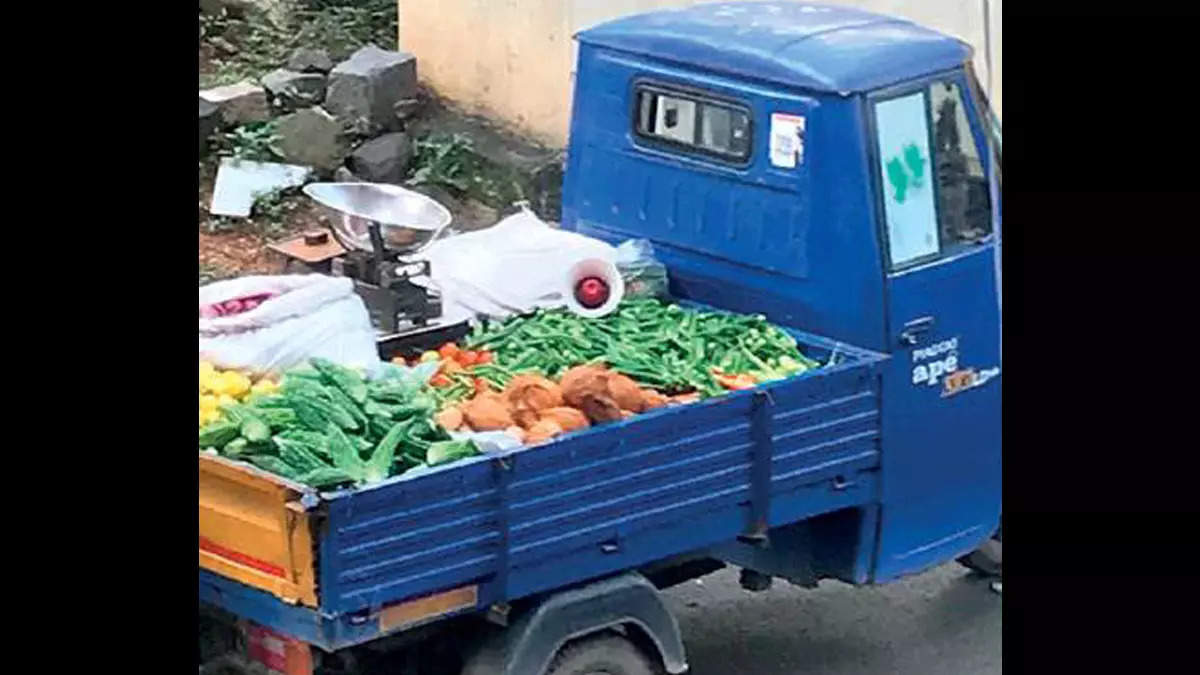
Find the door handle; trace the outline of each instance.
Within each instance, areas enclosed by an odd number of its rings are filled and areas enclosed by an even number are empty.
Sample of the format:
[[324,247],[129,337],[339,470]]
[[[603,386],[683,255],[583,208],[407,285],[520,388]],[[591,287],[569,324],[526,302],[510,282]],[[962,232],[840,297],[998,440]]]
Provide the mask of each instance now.
[[934,317],[930,316],[927,316],[912,320],[904,324],[904,329],[900,334],[900,342],[904,345],[912,346],[918,344],[920,336],[932,329],[934,325]]

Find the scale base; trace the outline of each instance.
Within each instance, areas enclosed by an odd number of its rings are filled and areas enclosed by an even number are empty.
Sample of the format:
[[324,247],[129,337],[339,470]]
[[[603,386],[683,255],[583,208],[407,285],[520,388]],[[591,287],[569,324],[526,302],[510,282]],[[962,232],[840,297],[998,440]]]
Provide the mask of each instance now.
[[354,279],[355,291],[363,300],[367,308],[372,324],[381,335],[389,335],[404,332],[424,326],[441,316],[441,297],[412,284],[407,284],[411,289],[386,288]]

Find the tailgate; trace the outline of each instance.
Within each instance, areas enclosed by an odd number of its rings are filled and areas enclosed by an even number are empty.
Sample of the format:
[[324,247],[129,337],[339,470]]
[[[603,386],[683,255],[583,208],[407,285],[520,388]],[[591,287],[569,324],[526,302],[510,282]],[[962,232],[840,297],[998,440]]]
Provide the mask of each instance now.
[[199,454],[199,563],[200,567],[273,594],[287,602],[317,607],[314,556],[313,518],[300,503],[303,487],[212,455]]

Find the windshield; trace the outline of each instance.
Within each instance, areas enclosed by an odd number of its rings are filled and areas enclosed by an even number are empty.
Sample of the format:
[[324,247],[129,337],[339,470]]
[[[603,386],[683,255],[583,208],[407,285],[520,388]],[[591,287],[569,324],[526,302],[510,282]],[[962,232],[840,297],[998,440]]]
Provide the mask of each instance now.
[[989,141],[992,145],[997,160],[996,165],[997,181],[999,181],[1002,166],[1001,151],[1001,123],[992,110],[986,96],[977,78],[972,64],[967,62],[967,77],[969,87],[975,108],[986,118],[986,127],[989,134]]

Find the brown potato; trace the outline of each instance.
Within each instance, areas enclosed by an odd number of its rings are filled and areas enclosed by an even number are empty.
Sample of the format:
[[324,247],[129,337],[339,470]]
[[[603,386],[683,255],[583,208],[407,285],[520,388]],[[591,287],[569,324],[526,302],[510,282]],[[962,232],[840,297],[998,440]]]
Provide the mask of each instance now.
[[514,421],[503,398],[499,393],[487,392],[478,395],[463,405],[462,411],[467,424],[475,431],[501,430],[515,425]]
[[642,389],[641,393],[643,401],[643,410],[648,410],[665,406],[669,403],[669,398],[663,394],[653,389]]
[[559,382],[564,400],[567,405],[582,409],[584,400],[587,395],[608,396],[607,377],[610,372],[598,366],[576,366],[566,371]]
[[526,436],[526,442],[531,444],[541,442],[563,433],[563,429],[557,422],[552,419],[547,418],[539,421],[530,428]]
[[636,413],[644,411],[645,405],[644,398],[640,387],[635,381],[624,375],[616,373],[610,373],[607,379],[607,384],[609,395],[612,399],[621,409],[631,411]]
[[541,376],[524,374],[515,376],[508,384],[504,393],[510,407],[517,410],[541,410],[563,405],[563,395],[560,386],[547,378]]
[[512,412],[512,417],[517,426],[526,429],[530,428],[539,421],[541,417],[539,411],[531,410],[517,410]]
[[598,424],[623,419],[621,408],[608,396],[591,394],[585,394],[580,407],[591,422]]
[[564,432],[569,432],[577,429],[589,427],[590,424],[585,414],[581,411],[575,408],[565,406],[546,409],[540,412],[541,419],[552,419],[557,422]]
[[451,406],[441,411],[435,416],[435,421],[448,431],[453,431],[459,429],[464,422],[464,416],[462,410],[455,406]]

